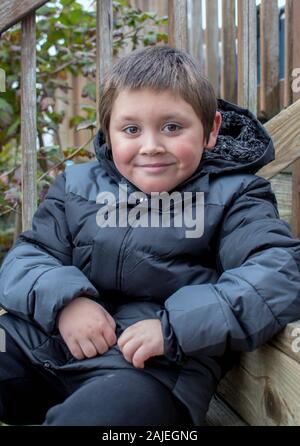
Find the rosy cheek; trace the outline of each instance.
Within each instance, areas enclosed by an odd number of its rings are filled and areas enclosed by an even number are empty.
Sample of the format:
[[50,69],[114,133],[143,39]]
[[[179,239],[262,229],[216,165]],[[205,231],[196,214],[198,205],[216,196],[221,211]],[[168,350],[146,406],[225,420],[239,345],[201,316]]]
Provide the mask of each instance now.
[[197,162],[198,158],[198,154],[195,150],[191,150],[191,147],[184,145],[182,145],[177,152],[177,157],[181,164],[187,168]]
[[124,145],[119,143],[114,147],[113,145],[113,153],[114,159],[116,164],[122,165],[127,164],[131,162],[133,156],[132,153],[132,149],[128,144]]

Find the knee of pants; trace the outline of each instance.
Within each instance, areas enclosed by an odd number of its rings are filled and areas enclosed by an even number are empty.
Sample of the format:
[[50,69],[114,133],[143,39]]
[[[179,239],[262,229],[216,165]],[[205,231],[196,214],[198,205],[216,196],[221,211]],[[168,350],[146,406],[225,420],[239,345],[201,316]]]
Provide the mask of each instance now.
[[137,372],[129,370],[117,370],[102,376],[94,378],[85,383],[61,404],[49,410],[44,425],[81,425],[116,426],[175,425],[186,424],[187,416],[184,406],[179,403],[168,389],[154,378],[143,372]]

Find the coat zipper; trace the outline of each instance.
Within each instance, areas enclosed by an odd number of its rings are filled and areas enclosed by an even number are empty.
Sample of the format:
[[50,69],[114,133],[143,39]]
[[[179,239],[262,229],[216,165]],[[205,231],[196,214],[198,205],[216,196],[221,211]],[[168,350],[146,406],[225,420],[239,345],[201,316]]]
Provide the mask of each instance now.
[[133,227],[129,226],[125,234],[121,244],[119,256],[118,261],[116,276],[117,289],[121,291],[122,274],[123,266],[123,255],[125,248],[125,242],[128,237],[129,233],[132,228]]

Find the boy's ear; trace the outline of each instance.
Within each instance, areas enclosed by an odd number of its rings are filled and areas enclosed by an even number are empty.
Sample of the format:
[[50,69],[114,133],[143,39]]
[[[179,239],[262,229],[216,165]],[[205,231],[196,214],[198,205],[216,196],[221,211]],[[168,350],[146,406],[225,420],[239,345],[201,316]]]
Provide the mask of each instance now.
[[207,142],[207,144],[205,144],[205,148],[207,149],[211,149],[215,146],[220,128],[222,120],[222,118],[221,113],[217,111],[214,120],[214,122],[212,131],[210,133],[209,138]]

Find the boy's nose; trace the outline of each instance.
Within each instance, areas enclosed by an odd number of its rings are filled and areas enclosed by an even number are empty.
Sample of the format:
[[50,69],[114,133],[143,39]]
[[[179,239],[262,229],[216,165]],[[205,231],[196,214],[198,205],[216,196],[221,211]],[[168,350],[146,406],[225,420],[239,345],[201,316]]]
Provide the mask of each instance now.
[[142,147],[140,151],[140,154],[145,155],[154,155],[160,153],[164,153],[165,151],[165,149],[161,146],[157,146],[153,147],[153,146],[151,147]]
[[154,138],[151,137],[144,141],[144,142],[141,147],[140,152],[140,154],[152,155],[165,152],[165,148],[161,143],[161,142]]

